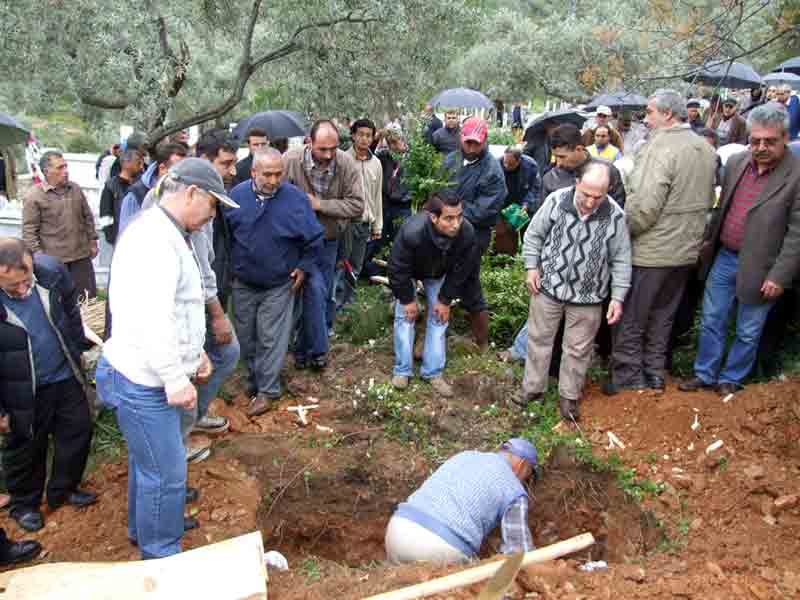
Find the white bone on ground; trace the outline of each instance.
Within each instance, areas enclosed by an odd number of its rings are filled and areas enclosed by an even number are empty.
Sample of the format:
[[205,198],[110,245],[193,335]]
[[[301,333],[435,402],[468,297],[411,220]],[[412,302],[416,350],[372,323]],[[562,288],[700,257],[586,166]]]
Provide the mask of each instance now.
[[721,440],[717,440],[708,446],[705,451],[707,455],[708,454],[718,449],[723,446],[723,441]]
[[318,408],[320,404],[314,404],[310,405],[289,406],[285,409],[288,411],[297,412],[304,411],[306,412],[310,410]]

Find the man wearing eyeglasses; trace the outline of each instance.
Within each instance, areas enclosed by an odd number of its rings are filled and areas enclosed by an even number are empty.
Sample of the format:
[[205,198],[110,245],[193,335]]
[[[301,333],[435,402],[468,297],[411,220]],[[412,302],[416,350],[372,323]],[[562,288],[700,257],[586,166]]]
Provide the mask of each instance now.
[[[701,257],[701,271],[708,274],[704,296],[698,353],[694,365],[695,377],[679,386],[684,391],[714,389],[722,396],[737,392],[754,365],[761,335],[768,316],[777,300],[800,272],[800,159],[786,149],[789,138],[789,118],[785,108],[775,103],[769,103],[758,107],[749,113],[750,150],[729,158],[723,182],[720,207],[710,226]],[[723,364],[730,311],[736,303],[736,335]]]

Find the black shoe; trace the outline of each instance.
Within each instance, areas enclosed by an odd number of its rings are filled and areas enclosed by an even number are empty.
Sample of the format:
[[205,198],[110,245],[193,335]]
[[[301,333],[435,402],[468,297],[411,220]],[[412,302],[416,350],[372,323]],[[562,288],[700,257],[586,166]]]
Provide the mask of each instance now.
[[647,375],[646,373],[645,378],[647,387],[656,390],[660,391],[664,391],[666,386],[665,381],[663,377],[658,375]]
[[601,389],[604,394],[608,396],[612,396],[622,391],[629,390],[642,390],[647,389],[647,385],[641,382],[637,382],[626,384],[615,384],[611,382],[604,383]]
[[311,368],[316,371],[321,371],[327,368],[328,364],[327,355],[322,354],[312,358],[310,362]]
[[66,498],[53,500],[48,498],[48,504],[51,510],[59,508],[65,504],[68,504],[77,507],[84,507],[93,504],[97,501],[97,494],[91,492],[79,490],[76,489],[75,491],[70,493]]
[[[184,526],[183,527],[184,532],[194,529],[199,528],[199,522],[196,518],[192,517],[185,516],[183,519]],[[129,542],[134,546],[138,546],[138,540],[129,538]]]
[[193,503],[199,500],[200,494],[198,488],[188,487],[186,488],[185,503],[188,504]]
[[0,566],[6,566],[31,560],[37,557],[41,551],[42,547],[39,542],[31,540],[24,540],[19,542],[15,542],[7,541],[7,545],[0,551]]
[[258,388],[256,384],[252,383],[248,383],[246,390],[246,394],[248,398],[252,398],[254,396],[258,393]]
[[520,408],[526,408],[530,402],[538,402],[542,401],[544,397],[544,393],[530,394],[526,394],[520,391],[518,391],[510,396],[510,400],[512,404]]
[[696,376],[691,379],[687,381],[682,382],[677,388],[681,391],[688,392],[693,392],[703,390],[712,390],[717,387],[713,384],[708,383]]
[[735,394],[743,388],[735,383],[726,382],[724,383],[720,383],[717,387],[717,391],[720,396],[724,398],[731,394]]
[[44,525],[42,513],[38,510],[26,508],[20,508],[11,510],[11,516],[23,530],[34,532],[42,529]]
[[309,361],[304,358],[299,358],[295,357],[294,364],[294,368],[297,370],[304,370],[309,368]]

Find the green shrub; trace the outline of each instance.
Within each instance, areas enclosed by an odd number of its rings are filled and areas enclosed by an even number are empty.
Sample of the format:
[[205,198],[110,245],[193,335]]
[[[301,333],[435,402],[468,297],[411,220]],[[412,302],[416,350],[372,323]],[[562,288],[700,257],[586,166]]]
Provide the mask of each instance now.
[[410,134],[408,138],[408,151],[402,159],[404,180],[411,194],[412,210],[417,211],[424,203],[430,193],[440,190],[451,185],[442,167],[443,155],[427,142],[424,136],[425,123],[419,122],[416,127],[410,128]]
[[516,139],[510,129],[502,128],[489,129],[488,138],[488,143],[492,145],[499,145],[508,146],[516,143]]
[[65,143],[65,151],[71,153],[92,153],[102,151],[102,146],[96,141],[94,137],[86,133],[81,132],[72,135],[66,138]]
[[490,309],[490,337],[499,347],[507,347],[518,330],[527,318],[530,297],[525,286],[526,273],[522,256],[513,257],[502,255],[486,255],[483,259],[481,270],[481,284]]

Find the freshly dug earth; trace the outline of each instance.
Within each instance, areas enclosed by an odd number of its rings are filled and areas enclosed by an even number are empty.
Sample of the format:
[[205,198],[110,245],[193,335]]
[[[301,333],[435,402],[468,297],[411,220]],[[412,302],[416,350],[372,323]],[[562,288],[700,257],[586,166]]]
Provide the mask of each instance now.
[[[664,491],[639,505],[609,475],[576,463],[570,450],[554,451],[532,493],[531,527],[538,546],[590,530],[599,544],[578,556],[523,571],[510,591],[513,598],[629,598],[764,599],[800,597],[800,501],[792,495],[800,493],[800,384],[794,380],[751,386],[726,403],[712,393],[683,394],[672,383],[665,394],[629,393],[607,398],[596,387],[588,390],[581,429],[597,452],[636,470],[637,476],[660,484]],[[292,570],[270,573],[269,598],[355,599],[430,579],[460,569],[425,566],[392,567],[383,563],[383,533],[391,512],[449,453],[420,453],[414,443],[385,435],[377,422],[354,407],[353,389],[371,378],[384,382],[392,366],[390,353],[343,345],[336,349],[332,366],[322,375],[286,369],[291,392],[278,410],[251,421],[242,413],[247,399],[238,393],[230,406],[218,399],[211,410],[231,417],[232,431],[216,439],[212,459],[190,467],[190,483],[201,488],[202,496],[197,506],[201,527],[186,534],[184,547],[190,548],[260,528],[267,547],[285,553]],[[37,534],[24,534],[4,512],[0,524],[14,538],[38,538],[47,550],[41,561],[130,560],[139,554],[126,540],[127,467],[125,462],[102,465],[87,477],[87,487],[100,493],[100,503],[81,511],[66,507],[46,516],[47,527]],[[462,376],[457,382],[458,400],[448,404],[433,398],[425,386],[418,393],[430,416],[428,435],[437,437],[439,449],[473,443],[492,423],[475,412],[501,399],[486,382],[471,383]],[[310,413],[311,423],[301,428],[288,405],[319,403]],[[587,559],[608,561],[609,569],[586,574],[576,568]],[[626,445],[624,450],[607,450],[609,430]],[[440,597],[474,598],[480,585]],[[481,554],[490,558],[500,539],[494,533]],[[724,445],[706,455],[706,447],[719,439]],[[498,379],[497,389],[511,389],[513,382]]]

